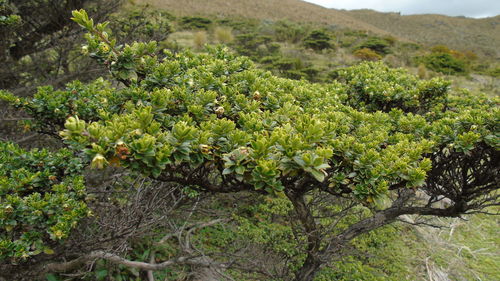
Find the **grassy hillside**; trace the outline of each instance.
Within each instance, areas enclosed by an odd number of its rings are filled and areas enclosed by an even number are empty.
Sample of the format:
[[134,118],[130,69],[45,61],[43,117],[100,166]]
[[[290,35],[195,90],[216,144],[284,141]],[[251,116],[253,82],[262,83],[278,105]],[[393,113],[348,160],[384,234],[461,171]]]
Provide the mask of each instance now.
[[147,3],[159,8],[166,9],[173,12],[178,15],[191,15],[195,14],[204,15],[216,15],[224,17],[233,17],[238,16],[256,19],[276,20],[287,19],[294,21],[319,23],[341,27],[348,27],[354,29],[360,29],[382,34],[387,34],[383,30],[352,17],[344,12],[331,9],[327,9],[317,5],[297,0],[260,0],[252,1],[230,0],[213,0],[209,1],[199,0],[187,0],[183,1],[167,0],[136,0],[137,3]]
[[382,13],[371,10],[356,10],[345,12],[358,20],[368,23],[399,37],[414,40],[429,45],[442,44],[453,46],[458,49],[465,50],[473,50],[498,59],[500,55],[498,48],[500,44],[500,16],[490,18],[478,19],[459,17],[451,17],[440,15],[414,15],[402,16],[396,13]]
[[500,41],[500,16],[484,19],[475,19],[460,17],[451,17],[439,15],[420,15],[402,16],[396,13],[381,13],[369,10],[350,11],[330,9],[298,0],[256,0],[252,1],[232,0],[213,0],[209,1],[197,0],[176,1],[172,0],[136,0],[137,3],[148,3],[156,7],[166,9],[181,15],[216,15],[224,17],[231,16],[240,16],[257,19],[277,20],[288,19],[293,21],[318,23],[333,27],[369,31],[381,35],[391,35],[409,41],[413,41],[430,45],[445,44],[461,50],[473,50],[497,59],[499,55],[498,48]]
[[[162,17],[168,12],[174,31],[162,44],[168,49],[186,48],[201,52],[204,44],[226,44],[239,54],[247,56],[265,68],[277,75],[295,79],[305,79],[315,82],[327,82],[335,77],[335,71],[339,68],[355,64],[362,60],[382,60],[392,67],[404,67],[423,78],[446,75],[455,82],[454,86],[479,91],[488,92],[493,95],[498,94],[499,63],[487,56],[481,55],[477,57],[473,51],[460,52],[452,45],[438,47],[436,54],[435,48],[421,44],[409,42],[397,37],[357,29],[333,27],[319,23],[307,23],[278,18],[280,11],[268,17],[275,19],[265,19],[265,13],[270,13],[272,1],[267,2],[261,14],[252,11],[251,8],[238,10],[247,12],[248,17],[234,12],[225,17],[222,9],[216,16],[217,6],[194,5],[195,1],[191,1],[184,5],[179,5],[174,1],[169,9],[159,8]],[[158,5],[153,8],[169,6],[170,1],[148,1]],[[308,4],[304,2],[306,6],[325,11],[330,11],[317,6]],[[329,38],[310,38],[315,33]],[[314,44],[320,44],[322,39],[326,45],[322,47]],[[251,18],[252,13],[257,15],[261,18]],[[440,54],[443,50],[447,53],[444,57]],[[230,9],[237,9],[238,5],[233,5]],[[204,6],[211,12],[203,12]]]

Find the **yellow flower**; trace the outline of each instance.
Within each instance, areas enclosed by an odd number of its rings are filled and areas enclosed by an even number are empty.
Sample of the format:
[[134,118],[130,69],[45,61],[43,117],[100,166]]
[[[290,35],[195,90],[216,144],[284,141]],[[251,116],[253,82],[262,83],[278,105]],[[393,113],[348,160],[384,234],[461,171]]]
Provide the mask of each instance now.
[[210,150],[212,147],[208,145],[202,144],[201,143],[200,148],[201,152],[204,154],[210,154],[211,151]]
[[215,114],[216,112],[217,116],[221,117],[224,113],[225,109],[224,111],[224,107],[220,106],[215,109]]
[[99,47],[101,51],[105,53],[109,51],[109,47],[105,44],[101,44]]
[[91,163],[91,168],[96,169],[103,169],[105,165],[109,164],[105,157],[101,154],[96,154]]
[[21,258],[28,258],[29,256],[30,255],[26,252],[22,252],[24,253],[21,255]]
[[253,99],[255,100],[259,100],[261,99],[261,95],[259,91],[255,91],[253,95]]
[[60,239],[64,237],[64,233],[60,230],[56,230],[53,234],[57,239]]

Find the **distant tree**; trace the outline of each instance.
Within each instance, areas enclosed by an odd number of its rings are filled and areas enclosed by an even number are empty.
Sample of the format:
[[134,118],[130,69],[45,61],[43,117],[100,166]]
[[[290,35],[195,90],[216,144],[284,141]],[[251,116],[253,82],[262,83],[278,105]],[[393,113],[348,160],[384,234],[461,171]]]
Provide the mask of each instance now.
[[258,34],[254,32],[250,33],[245,33],[237,35],[233,44],[234,47],[239,54],[255,58],[259,57],[259,55],[263,53],[258,51],[263,49],[264,53],[272,43],[272,39],[270,36]]
[[211,19],[200,17],[196,17],[186,16],[182,18],[180,22],[183,27],[189,29],[208,29],[212,23]]
[[333,46],[331,42],[332,37],[324,30],[313,30],[304,40],[304,45],[309,48],[319,51],[320,50],[329,49],[333,48]]
[[358,46],[357,45],[356,49],[364,49],[366,48],[371,50],[382,56],[387,54],[391,52],[390,48],[391,44],[392,41],[389,41],[385,39],[375,37],[371,38],[370,38],[362,43]]

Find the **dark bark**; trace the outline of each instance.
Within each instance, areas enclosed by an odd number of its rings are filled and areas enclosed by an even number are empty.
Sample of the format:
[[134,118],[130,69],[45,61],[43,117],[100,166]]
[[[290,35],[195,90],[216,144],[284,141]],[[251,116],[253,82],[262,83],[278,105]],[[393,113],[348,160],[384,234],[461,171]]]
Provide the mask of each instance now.
[[320,255],[320,250],[322,238],[321,235],[320,230],[317,225],[313,216],[305,201],[304,192],[300,191],[291,191],[286,193],[293,205],[296,213],[304,229],[307,239],[307,256],[305,261],[301,268],[296,273],[294,281],[308,281],[313,280],[323,262]]

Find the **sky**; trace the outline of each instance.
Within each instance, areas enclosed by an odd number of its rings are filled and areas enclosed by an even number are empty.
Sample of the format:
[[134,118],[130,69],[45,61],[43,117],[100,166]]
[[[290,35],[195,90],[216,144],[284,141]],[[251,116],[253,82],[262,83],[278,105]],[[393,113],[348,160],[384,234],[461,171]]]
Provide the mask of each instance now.
[[352,9],[371,9],[383,12],[400,12],[404,15],[413,14],[425,14],[429,13],[436,14],[443,14],[451,16],[463,16],[479,18],[495,16],[500,14],[500,0],[304,0],[306,1],[330,8],[351,10]]

